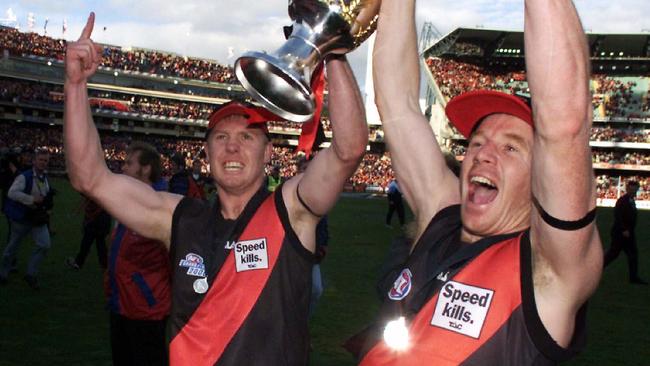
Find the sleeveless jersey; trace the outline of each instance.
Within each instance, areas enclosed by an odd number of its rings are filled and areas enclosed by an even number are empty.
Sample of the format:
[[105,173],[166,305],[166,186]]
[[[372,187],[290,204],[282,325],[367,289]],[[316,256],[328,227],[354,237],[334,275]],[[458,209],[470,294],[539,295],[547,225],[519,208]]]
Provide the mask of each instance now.
[[313,255],[303,247],[290,225],[286,209],[281,194],[260,195],[259,191],[233,226],[241,225],[244,230],[235,238],[228,237],[234,232],[232,225],[222,218],[217,204],[210,207],[208,202],[184,197],[173,214],[171,254],[173,270],[173,299],[170,320],[170,365],[303,365],[307,364],[309,343],[308,324],[308,313]]
[[[432,220],[388,293],[380,312],[379,321],[367,340],[361,362],[361,366],[376,365],[549,365],[569,359],[583,346],[585,306],[578,312],[572,344],[566,349],[559,346],[550,336],[540,320],[535,304],[532,279],[531,248],[528,231],[484,239],[464,246],[481,246],[482,250],[473,257],[439,271],[437,266],[464,247],[460,242],[460,206],[450,206],[440,211]],[[383,327],[388,321],[403,315],[407,320],[411,346],[401,352],[391,349],[383,339]]]

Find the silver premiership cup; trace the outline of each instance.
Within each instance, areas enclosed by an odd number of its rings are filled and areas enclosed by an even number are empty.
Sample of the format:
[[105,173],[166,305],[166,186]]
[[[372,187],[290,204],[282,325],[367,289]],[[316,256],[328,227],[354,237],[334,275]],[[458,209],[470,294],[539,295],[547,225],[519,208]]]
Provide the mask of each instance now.
[[293,22],[287,29],[290,34],[284,45],[272,53],[260,52],[246,52],[235,61],[235,74],[245,89],[269,110],[281,117],[293,122],[306,122],[312,118],[315,108],[315,102],[310,86],[312,73],[327,54],[344,54],[354,49],[372,34],[376,27],[381,0],[289,0],[289,15]]

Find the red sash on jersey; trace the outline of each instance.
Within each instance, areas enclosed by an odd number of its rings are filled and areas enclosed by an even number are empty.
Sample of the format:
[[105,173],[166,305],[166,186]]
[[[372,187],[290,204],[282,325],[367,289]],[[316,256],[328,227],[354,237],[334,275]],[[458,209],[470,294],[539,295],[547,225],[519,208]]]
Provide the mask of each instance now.
[[520,266],[520,235],[492,246],[476,258],[451,279],[453,281],[494,291],[494,295],[492,299],[478,339],[432,325],[431,321],[441,292],[433,296],[417,314],[410,324],[410,348],[405,351],[395,351],[388,347],[383,340],[376,344],[363,359],[359,366],[396,365],[458,365],[468,358],[495,334],[508,320],[513,312],[521,303]]
[[238,240],[242,241],[266,238],[266,243],[268,258],[268,268],[236,272],[235,250],[231,251],[208,291],[203,301],[185,325],[170,343],[170,365],[213,365],[218,361],[226,347],[244,322],[264,288],[276,263],[285,233],[276,209],[274,197],[272,193],[262,204],[249,222]]

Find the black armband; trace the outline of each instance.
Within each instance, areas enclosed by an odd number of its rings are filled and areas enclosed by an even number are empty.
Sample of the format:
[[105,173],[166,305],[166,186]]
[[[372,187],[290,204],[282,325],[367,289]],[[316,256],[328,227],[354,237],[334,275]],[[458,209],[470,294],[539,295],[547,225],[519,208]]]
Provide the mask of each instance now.
[[324,215],[319,215],[314,212],[306,203],[302,198],[299,191],[300,184],[299,182],[296,188],[296,194],[299,201],[308,212],[317,217],[321,217]]
[[557,229],[568,231],[573,231],[581,229],[585,227],[595,220],[596,213],[596,207],[590,211],[582,218],[578,220],[574,221],[567,221],[556,218],[552,216],[547,212],[543,208],[535,197],[533,195],[533,202],[535,206],[538,210],[544,222],[553,227]]

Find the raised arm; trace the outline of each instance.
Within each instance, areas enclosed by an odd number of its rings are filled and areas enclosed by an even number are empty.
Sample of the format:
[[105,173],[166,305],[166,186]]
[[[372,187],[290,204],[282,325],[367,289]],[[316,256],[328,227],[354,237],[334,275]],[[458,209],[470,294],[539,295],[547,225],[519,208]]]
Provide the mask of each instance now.
[[376,39],[373,54],[373,76],[376,100],[385,133],[386,141],[391,154],[392,166],[400,183],[400,187],[418,222],[418,237],[436,212],[448,205],[460,202],[458,180],[447,167],[432,130],[420,110],[419,103],[420,76],[414,16],[415,10],[415,0],[383,0],[381,6]]
[[[297,176],[286,183],[282,192],[287,199],[293,226],[306,247],[313,251],[314,247],[312,236],[314,228],[320,218],[307,211],[299,201],[297,195],[298,189],[301,198],[316,215],[324,215],[333,207],[345,183],[358,167],[360,161],[365,153],[368,139],[368,132],[363,105],[359,90],[352,71],[344,56],[329,57],[326,64],[329,92],[329,114],[331,122],[333,135],[330,147],[318,153],[308,167],[304,174]],[[305,234],[304,238],[301,232]]]
[[[525,4],[525,38],[527,74],[531,93],[535,126],[532,170],[532,191],[543,209],[550,215],[560,220],[575,221],[585,217],[595,206],[595,185],[589,143],[592,112],[589,84],[590,68],[586,38],[572,0],[527,0]],[[594,221],[580,230],[570,231],[556,229],[542,220],[539,209],[534,208],[531,217],[531,234],[535,259],[535,278],[545,278],[549,285],[545,287],[542,282],[535,282],[536,298],[542,319],[553,311],[571,315],[595,289],[599,280],[602,267],[602,249]],[[543,308],[551,303],[556,309]]]
[[90,38],[94,24],[95,13],[91,13],[78,41],[68,43],[65,60],[65,78],[64,135],[66,164],[71,183],[74,188],[97,202],[119,221],[144,236],[159,240],[169,245],[171,229],[171,219],[173,211],[181,196],[156,192],[144,183],[124,175],[113,174],[106,166],[97,130],[92,119],[87,90],[87,81],[95,72],[101,61],[101,46],[94,44]]

